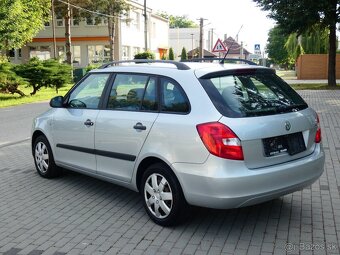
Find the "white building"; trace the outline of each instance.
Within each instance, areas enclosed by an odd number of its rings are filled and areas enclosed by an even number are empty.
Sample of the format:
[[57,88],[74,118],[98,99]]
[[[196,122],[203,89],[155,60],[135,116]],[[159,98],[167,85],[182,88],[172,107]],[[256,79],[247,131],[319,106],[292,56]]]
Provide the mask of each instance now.
[[[71,19],[71,48],[73,63],[75,67],[84,67],[91,63],[101,63],[109,60],[109,43],[107,19],[99,16],[94,17],[81,20],[77,19]],[[122,17],[120,21],[120,60],[133,59],[134,55],[145,50],[143,5],[133,1],[127,1],[131,4],[131,9],[126,17]],[[53,30],[50,22],[33,39],[33,41],[24,46],[20,51],[16,51],[13,61],[18,63],[27,61],[33,57],[38,57],[41,59],[48,59],[53,57]],[[167,54],[168,46],[168,20],[152,13],[152,9],[147,8],[147,13],[148,49],[154,53],[159,60],[163,54]],[[59,58],[65,58],[65,30],[64,19],[56,13],[55,23],[57,54]]]
[[[169,28],[169,47],[173,48],[175,55],[178,59],[181,53],[184,46],[187,52],[188,52],[199,47],[200,29],[199,27],[195,28]],[[211,36],[214,35],[212,30],[203,29],[203,49],[208,50],[206,51],[211,51],[213,47],[214,40],[217,40],[217,36]]]

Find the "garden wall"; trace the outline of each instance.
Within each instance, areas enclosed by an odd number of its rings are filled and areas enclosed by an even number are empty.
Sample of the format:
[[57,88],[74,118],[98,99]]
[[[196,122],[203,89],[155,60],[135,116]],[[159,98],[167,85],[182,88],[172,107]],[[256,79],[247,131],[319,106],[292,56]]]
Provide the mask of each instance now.
[[[297,79],[327,79],[328,75],[328,54],[303,54],[305,55],[300,55],[296,63],[296,67]],[[336,78],[340,80],[340,54],[337,54],[336,63]]]

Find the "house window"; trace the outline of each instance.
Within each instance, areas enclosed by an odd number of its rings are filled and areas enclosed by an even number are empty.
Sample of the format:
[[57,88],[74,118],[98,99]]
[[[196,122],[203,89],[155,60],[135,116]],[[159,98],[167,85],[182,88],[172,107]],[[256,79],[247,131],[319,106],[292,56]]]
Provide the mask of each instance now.
[[61,12],[57,12],[56,15],[56,26],[59,27],[63,27],[64,25],[64,18]]
[[156,38],[156,33],[157,35],[156,28],[156,24],[154,21],[152,24],[152,32],[151,30],[152,34],[152,38]]
[[90,26],[94,26],[97,25],[102,26],[107,25],[108,21],[107,22],[107,18],[105,18],[97,16],[90,16],[92,17],[87,17],[86,20],[86,25]]
[[65,46],[57,46],[57,54],[59,55],[57,55],[60,59],[65,60],[66,58],[65,50]]
[[140,29],[140,13],[132,11],[131,14],[131,21],[132,27],[139,31]]
[[72,54],[73,64],[79,66],[81,63],[81,47],[76,45],[74,46],[72,46],[71,49]]
[[[74,65],[79,66],[81,63],[81,47],[77,45],[73,45],[71,46],[71,50],[72,56],[71,54],[72,60]],[[57,50],[59,59],[62,61],[66,61],[66,50],[65,46],[57,46]]]
[[80,17],[73,17],[72,20],[72,26],[79,26],[80,22]]
[[46,27],[50,27],[51,23],[50,25],[50,21],[48,21],[44,23],[45,28]]
[[99,45],[89,45],[88,48],[88,57],[89,63],[101,63],[109,61],[109,46]]
[[104,62],[109,62],[110,60],[110,47],[109,45],[105,45],[104,48]]
[[86,25],[90,25],[93,26],[94,25],[94,21],[93,17],[87,17],[86,20]]
[[51,47],[49,46],[42,46],[38,47],[31,47],[29,48],[30,52],[30,58],[36,57],[40,59],[41,60],[46,60],[51,58]]
[[130,57],[129,51],[130,47],[126,46],[123,46],[122,49],[122,60],[128,60]]
[[132,51],[133,57],[140,52],[140,48],[138,47],[133,47]]

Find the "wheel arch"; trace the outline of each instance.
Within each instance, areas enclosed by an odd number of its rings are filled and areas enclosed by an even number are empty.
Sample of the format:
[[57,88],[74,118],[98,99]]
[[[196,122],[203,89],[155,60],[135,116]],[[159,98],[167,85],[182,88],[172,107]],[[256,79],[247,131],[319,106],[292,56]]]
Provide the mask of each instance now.
[[174,171],[169,164],[165,161],[155,156],[148,156],[141,161],[138,166],[136,176],[136,182],[137,190],[140,191],[140,186],[143,174],[149,166],[157,163],[161,163],[167,166],[171,171],[178,181],[182,190],[183,190],[182,185],[178,177]]
[[33,153],[34,155],[34,141],[35,141],[37,137],[41,136],[41,135],[45,137],[50,144],[51,144],[49,140],[45,134],[40,130],[35,130],[32,135],[31,142],[32,155]]

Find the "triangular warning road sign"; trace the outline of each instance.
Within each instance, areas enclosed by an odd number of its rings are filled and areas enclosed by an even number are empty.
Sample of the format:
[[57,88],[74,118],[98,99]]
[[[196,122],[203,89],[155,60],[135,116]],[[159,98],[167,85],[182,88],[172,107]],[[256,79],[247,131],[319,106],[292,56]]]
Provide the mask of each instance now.
[[226,52],[227,50],[227,49],[221,40],[222,39],[218,39],[214,47],[213,46],[212,52]]

